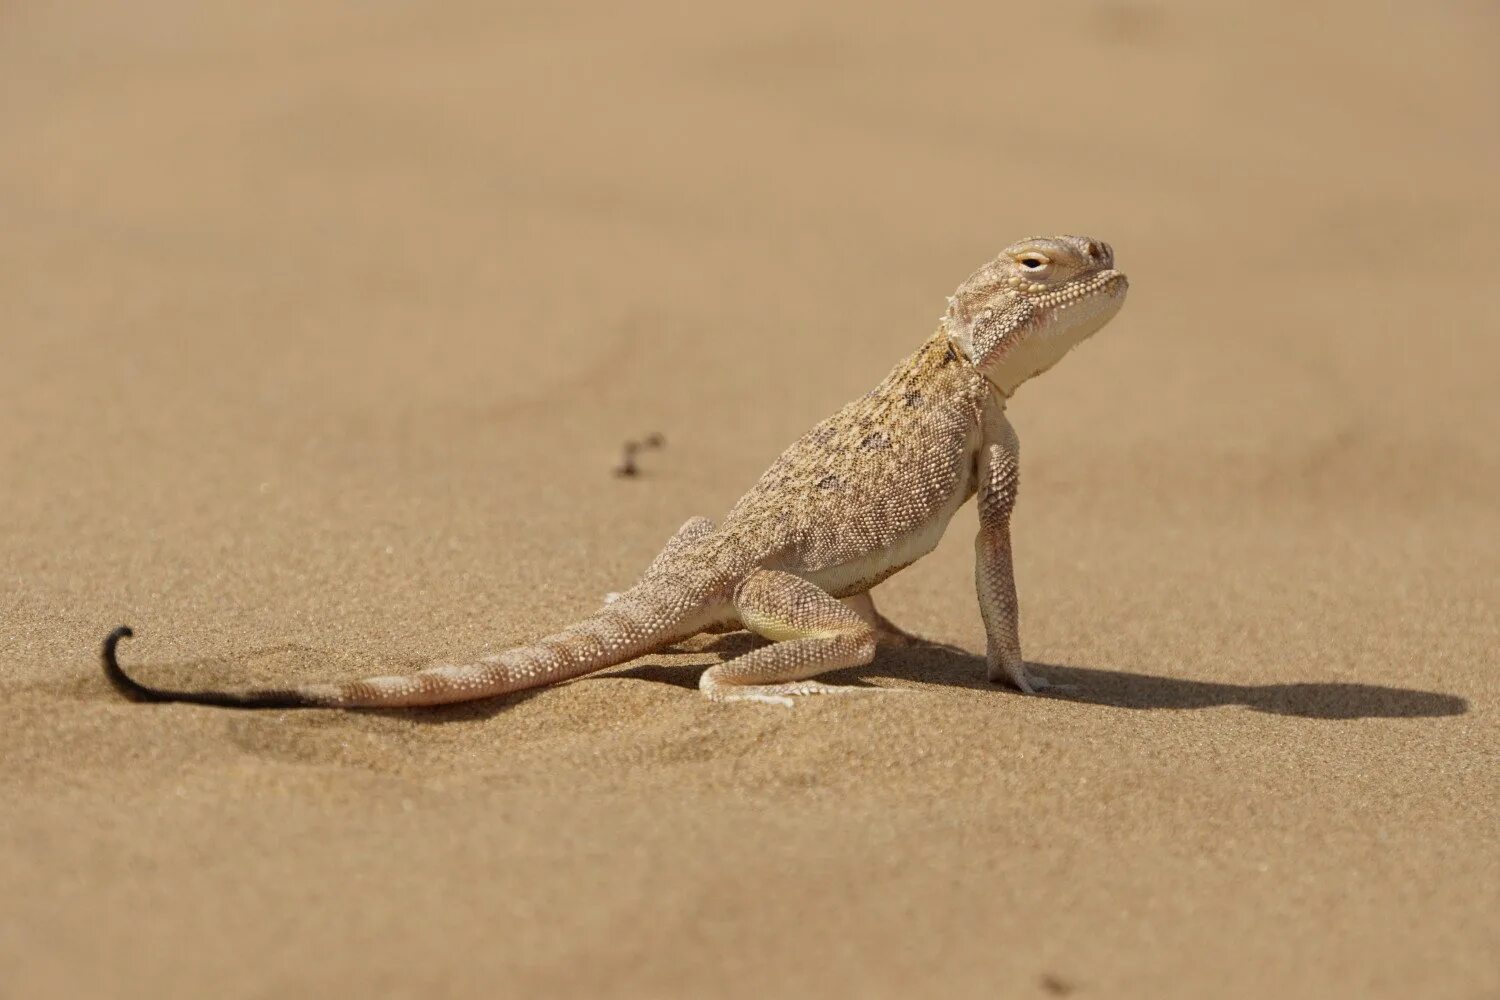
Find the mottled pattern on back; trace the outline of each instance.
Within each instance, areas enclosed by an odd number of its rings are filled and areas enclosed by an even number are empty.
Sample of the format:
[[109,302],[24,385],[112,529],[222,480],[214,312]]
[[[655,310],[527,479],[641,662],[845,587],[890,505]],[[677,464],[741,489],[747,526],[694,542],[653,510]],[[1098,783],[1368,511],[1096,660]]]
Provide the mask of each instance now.
[[972,437],[977,431],[981,401],[992,391],[981,375],[959,358],[947,336],[940,331],[900,364],[873,390],[845,406],[789,447],[727,515],[722,530],[735,536],[776,539],[777,551],[754,554],[792,572],[814,571],[843,564],[880,550],[929,521],[953,497],[962,479],[970,483],[962,499],[972,496]]

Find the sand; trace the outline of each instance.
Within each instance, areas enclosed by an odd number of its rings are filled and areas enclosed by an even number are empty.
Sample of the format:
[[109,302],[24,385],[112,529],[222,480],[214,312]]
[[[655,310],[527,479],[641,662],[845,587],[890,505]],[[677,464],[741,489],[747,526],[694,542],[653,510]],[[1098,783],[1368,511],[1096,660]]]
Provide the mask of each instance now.
[[[726,996],[1475,997],[1500,995],[1497,770],[1500,406],[1497,402],[1495,16],[1476,3],[1397,8],[1149,4],[676,8],[669,6],[10,4],[0,28],[0,996]],[[1133,288],[1121,317],[1011,405],[1026,451],[1016,533],[1027,657],[1072,692],[1032,699],[984,683],[967,511],[934,555],[878,590],[883,610],[933,642],[835,679],[916,691],[776,707],[707,705],[693,689],[700,669],[747,644],[731,635],[541,693],[426,713],[237,712],[122,702],[97,675],[98,640],[121,621],[139,630],[122,657],[151,681],[207,685],[352,677],[489,652],[566,624],[630,581],[683,519],[721,513],[788,441],[879,378],[934,327],[945,293],[1011,239],[1059,230],[1111,240]],[[611,476],[623,441],[656,430],[667,438],[634,481]]]

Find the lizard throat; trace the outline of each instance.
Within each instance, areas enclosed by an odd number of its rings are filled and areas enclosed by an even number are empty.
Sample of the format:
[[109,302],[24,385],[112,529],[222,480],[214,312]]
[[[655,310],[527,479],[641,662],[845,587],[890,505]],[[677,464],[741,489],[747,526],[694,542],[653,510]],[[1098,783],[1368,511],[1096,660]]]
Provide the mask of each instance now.
[[1087,285],[1058,294],[1033,296],[1029,303],[1034,310],[1029,318],[1004,333],[994,345],[978,357],[973,334],[962,336],[945,320],[944,329],[953,348],[1007,400],[1021,384],[1051,368],[1074,347],[1094,334],[1112,318],[1122,305],[1127,284],[1122,274],[1110,271]]

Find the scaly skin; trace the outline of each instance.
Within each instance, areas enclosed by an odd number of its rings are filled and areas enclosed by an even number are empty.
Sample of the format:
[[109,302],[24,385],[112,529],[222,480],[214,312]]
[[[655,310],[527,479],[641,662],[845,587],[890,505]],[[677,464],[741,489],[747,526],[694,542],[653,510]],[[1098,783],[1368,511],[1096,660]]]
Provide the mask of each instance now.
[[977,494],[976,583],[986,633],[988,676],[1031,693],[1046,682],[1028,673],[1020,653],[1009,522],[1017,491],[1019,444],[1004,410],[1017,385],[1050,367],[1114,316],[1128,287],[1106,243],[1082,237],[1029,238],[1009,247],[959,286],[937,332],[868,394],[850,403],[788,448],[717,527],[703,517],[684,523],[633,587],[582,621],[537,642],[464,665],[441,665],[410,674],[276,690],[186,692],[150,688],[127,677],[116,661],[116,646],[131,630],[121,626],[105,640],[103,659],[108,678],[130,698],[243,707],[392,707],[442,704],[485,698],[569,679],[631,660],[703,631],[747,627],[773,642],[704,671],[699,688],[710,700],[746,700],[790,704],[793,696],[873,689],[833,687],[810,679],[823,672],[870,663],[878,641],[901,636],[874,608],[869,589],[933,549],[959,506]]

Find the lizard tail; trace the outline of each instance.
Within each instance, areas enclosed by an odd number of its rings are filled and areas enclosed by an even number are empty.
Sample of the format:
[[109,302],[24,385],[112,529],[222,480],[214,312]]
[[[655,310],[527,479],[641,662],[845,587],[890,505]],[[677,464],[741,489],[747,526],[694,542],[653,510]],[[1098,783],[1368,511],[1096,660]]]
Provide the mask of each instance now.
[[488,698],[520,690],[547,685],[617,665],[685,636],[671,616],[650,611],[629,593],[579,623],[529,645],[515,648],[469,664],[436,666],[403,676],[377,676],[340,684],[313,684],[291,688],[217,691],[193,691],[158,688],[143,684],[127,675],[116,659],[118,643],[134,634],[129,626],[119,626],[105,638],[102,649],[103,670],[113,686],[130,700],[149,702],[178,702],[235,708],[386,708],[440,705]]

